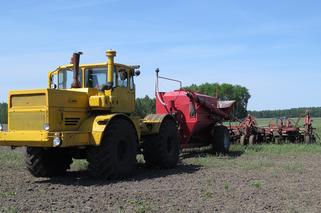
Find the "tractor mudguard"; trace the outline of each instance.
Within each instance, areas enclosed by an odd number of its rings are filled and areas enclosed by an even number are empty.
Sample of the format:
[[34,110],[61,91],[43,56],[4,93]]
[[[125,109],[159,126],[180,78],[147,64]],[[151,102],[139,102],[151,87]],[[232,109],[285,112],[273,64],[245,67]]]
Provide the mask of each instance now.
[[141,121],[141,132],[142,136],[157,134],[159,133],[160,129],[161,126],[164,120],[169,119],[173,120],[176,124],[177,123],[175,119],[169,114],[149,114],[142,120]]
[[132,124],[135,128],[138,141],[140,139],[139,124],[139,119],[136,117],[130,117],[124,114],[118,113],[115,114],[103,115],[97,116],[93,116],[89,118],[84,121],[80,128],[80,131],[91,132],[90,144],[93,145],[98,146],[101,144],[103,136],[105,131],[108,131],[108,125],[114,120],[120,118],[126,120]]

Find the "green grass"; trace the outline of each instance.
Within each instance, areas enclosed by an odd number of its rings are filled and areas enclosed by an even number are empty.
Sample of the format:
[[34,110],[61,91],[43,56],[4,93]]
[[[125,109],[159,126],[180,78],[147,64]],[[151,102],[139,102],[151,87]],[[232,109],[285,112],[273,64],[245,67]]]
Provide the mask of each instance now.
[[7,207],[9,208],[0,209],[1,212],[8,213],[18,213],[19,212],[17,208],[15,207]]
[[260,180],[257,180],[250,182],[250,185],[255,188],[260,189],[262,188],[262,182]]
[[23,164],[24,160],[24,156],[20,153],[15,152],[11,150],[6,150],[8,151],[1,151],[0,154],[0,163],[3,165],[13,166],[17,166]]
[[6,192],[0,192],[0,198],[5,198],[12,197],[16,196],[16,192],[13,192],[10,191]]
[[[219,156],[208,154],[201,154],[193,158],[185,159],[185,162],[202,166],[206,168],[229,168],[231,169],[236,168],[247,171],[260,170],[266,170],[270,169],[272,170],[277,167],[286,172],[291,172],[300,173],[304,172],[304,168],[303,164],[299,163],[286,162],[282,164],[275,160],[279,156],[283,156],[287,157],[292,156],[300,156],[317,154],[321,154],[321,144],[284,144],[280,145],[272,144],[263,144],[261,145],[250,146],[232,145],[231,149],[232,156]],[[233,153],[237,154],[241,155],[237,157],[233,157]]]
[[288,162],[290,163],[286,163],[283,165],[283,169],[288,172],[298,173],[302,174],[304,171],[304,165],[302,163],[294,162]]
[[72,170],[81,171],[87,170],[88,164],[89,163],[85,160],[73,160],[73,165],[72,163],[71,168]]
[[151,210],[151,208],[147,202],[142,200],[133,200],[129,202],[130,205],[134,207],[134,212],[137,213],[141,213],[150,212]]

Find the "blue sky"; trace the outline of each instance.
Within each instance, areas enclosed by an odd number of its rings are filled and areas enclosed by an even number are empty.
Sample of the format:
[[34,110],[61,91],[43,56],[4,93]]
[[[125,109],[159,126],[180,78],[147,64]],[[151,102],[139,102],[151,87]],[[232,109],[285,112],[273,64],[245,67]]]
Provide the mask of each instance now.
[[[0,101],[7,101],[7,92],[11,89],[27,89],[47,87],[47,72],[54,69],[59,65],[68,63],[72,52],[81,50],[85,53],[81,59],[83,63],[106,61],[105,50],[111,48],[117,50],[118,54],[116,61],[120,63],[141,65],[142,75],[136,80],[138,96],[153,95],[155,77],[154,70],[159,67],[163,75],[183,80],[184,85],[212,82],[239,84],[248,87],[252,96],[248,108],[252,110],[298,107],[321,106],[321,1],[315,0],[278,0],[171,0],[154,1],[142,0],[131,1],[119,0],[64,0],[38,1],[34,0],[24,1],[12,0],[1,2],[0,25],[0,63],[1,67],[0,90]],[[164,90],[172,89],[174,85],[163,85]]]

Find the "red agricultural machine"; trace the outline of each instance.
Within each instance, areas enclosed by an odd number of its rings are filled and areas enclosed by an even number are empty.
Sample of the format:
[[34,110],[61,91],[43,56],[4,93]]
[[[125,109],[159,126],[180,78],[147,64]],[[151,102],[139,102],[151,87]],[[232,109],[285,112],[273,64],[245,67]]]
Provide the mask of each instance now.
[[282,143],[286,142],[293,143],[315,143],[318,136],[314,131],[315,129],[312,125],[313,121],[311,117],[309,112],[307,112],[304,121],[304,127],[299,128],[300,117],[295,124],[291,119],[286,117],[282,118],[278,118],[276,122],[271,121],[268,126],[259,126],[253,116],[249,115],[238,125],[230,126],[229,129],[231,137],[235,143],[239,143],[242,145],[252,145],[258,143],[265,143],[263,142],[272,143]]
[[268,141],[271,137],[271,135],[267,133],[269,132],[263,127],[259,127],[254,117],[250,115],[249,115],[242,121],[238,121],[241,123],[238,125],[233,125],[235,126],[230,125],[229,128],[231,136],[234,140],[236,143],[240,143],[242,145],[253,145],[257,143],[260,143]]
[[[223,122],[229,120],[235,101],[221,101],[216,97],[209,96],[188,90],[182,88],[182,82],[172,79],[159,76],[159,68],[156,72],[157,79],[156,84],[156,114],[172,114],[177,121],[181,147],[184,148],[192,148],[212,145],[215,152],[224,153],[228,152],[230,145],[230,135],[228,129],[223,124]],[[159,92],[159,79],[176,82],[180,84],[180,89],[168,92]]]
[[319,136],[314,132],[315,128],[312,127],[313,121],[309,112],[307,112],[304,119],[304,125],[303,127],[299,127],[300,118],[294,123],[291,119],[287,117],[279,118],[276,123],[271,122],[269,126],[270,132],[273,136],[273,142],[278,143],[288,142],[293,143],[301,143],[303,142],[308,144],[317,142],[315,138]]

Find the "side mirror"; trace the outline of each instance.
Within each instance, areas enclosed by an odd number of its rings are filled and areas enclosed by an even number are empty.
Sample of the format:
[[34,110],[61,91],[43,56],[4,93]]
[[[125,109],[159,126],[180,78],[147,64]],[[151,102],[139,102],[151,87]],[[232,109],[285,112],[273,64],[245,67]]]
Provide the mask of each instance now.
[[141,74],[140,70],[136,70],[135,72],[135,76],[139,76]]

